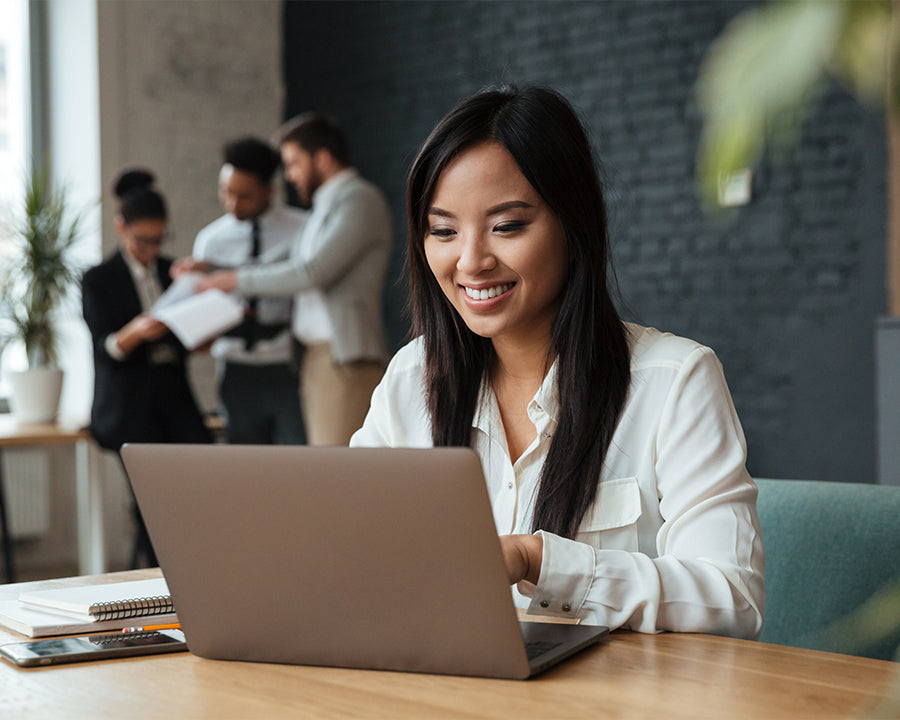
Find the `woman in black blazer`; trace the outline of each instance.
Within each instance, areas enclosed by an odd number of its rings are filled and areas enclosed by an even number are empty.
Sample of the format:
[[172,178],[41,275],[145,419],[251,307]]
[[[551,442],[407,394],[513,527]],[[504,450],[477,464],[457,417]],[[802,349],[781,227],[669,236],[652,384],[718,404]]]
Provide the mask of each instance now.
[[[205,443],[211,439],[188,383],[186,365],[187,352],[166,327],[147,312],[158,297],[171,283],[170,270],[172,260],[158,255],[167,233],[167,213],[163,197],[152,188],[153,176],[146,171],[133,170],[121,173],[114,186],[114,191],[121,203],[115,226],[122,246],[101,264],[87,271],[82,278],[83,313],[92,337],[95,377],[90,429],[101,448],[118,451],[124,442]],[[137,554],[143,551],[153,565],[156,561],[138,513],[139,533],[132,564],[137,565]]]

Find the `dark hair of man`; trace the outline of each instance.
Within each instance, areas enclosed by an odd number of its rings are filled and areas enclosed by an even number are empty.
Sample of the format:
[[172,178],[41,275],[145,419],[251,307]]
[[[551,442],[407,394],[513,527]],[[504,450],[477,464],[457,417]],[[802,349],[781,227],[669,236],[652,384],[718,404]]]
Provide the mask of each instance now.
[[472,423],[481,385],[488,381],[494,354],[490,341],[471,332],[442,292],[427,263],[423,244],[429,226],[428,211],[441,173],[462,151],[486,141],[498,141],[513,157],[526,178],[562,224],[569,257],[568,275],[560,309],[552,327],[550,355],[557,358],[558,421],[541,474],[532,528],[572,538],[595,497],[604,460],[623,407],[630,380],[630,357],[625,328],[610,297],[609,239],[602,189],[588,137],[572,107],[556,92],[542,88],[501,88],[481,92],[461,102],[433,130],[411,167],[407,185],[408,233],[407,268],[411,287],[410,304],[414,334],[424,336],[427,402],[435,446],[467,446],[471,443]]
[[279,144],[282,145],[289,142],[297,143],[306,153],[312,154],[321,149],[327,149],[340,166],[350,166],[349,148],[345,132],[334,119],[315,112],[308,112],[297,116],[286,123],[281,129]]
[[281,162],[279,153],[265,142],[253,137],[244,137],[225,144],[223,151],[223,162],[232,166],[238,170],[255,176],[261,184],[266,185],[271,184],[275,173]]
[[126,225],[145,219],[154,219],[167,220],[166,204],[161,194],[152,188],[156,177],[148,170],[141,168],[127,168],[119,173],[113,185],[113,191],[120,202],[119,214]]

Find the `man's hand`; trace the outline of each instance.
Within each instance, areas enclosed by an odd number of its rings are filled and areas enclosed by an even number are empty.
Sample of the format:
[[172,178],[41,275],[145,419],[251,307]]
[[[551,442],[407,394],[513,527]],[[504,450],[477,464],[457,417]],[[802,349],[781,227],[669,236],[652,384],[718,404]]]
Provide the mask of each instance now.
[[201,292],[215,288],[227,293],[236,289],[237,285],[237,272],[228,270],[214,272],[200,279],[195,288],[195,292]]
[[542,560],[543,542],[541,536],[537,535],[518,534],[500,536],[501,547],[509,576],[510,584],[515,584],[522,580],[537,584],[539,578]]
[[210,271],[211,267],[209,263],[195,259],[191,257],[185,257],[174,260],[170,269],[170,276],[174,279],[184,274],[194,272],[206,273]]

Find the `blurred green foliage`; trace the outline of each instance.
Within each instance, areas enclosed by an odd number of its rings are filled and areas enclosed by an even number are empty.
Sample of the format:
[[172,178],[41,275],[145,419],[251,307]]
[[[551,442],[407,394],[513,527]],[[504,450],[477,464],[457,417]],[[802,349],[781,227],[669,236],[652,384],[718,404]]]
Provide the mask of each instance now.
[[53,315],[78,278],[80,269],[71,258],[71,249],[80,237],[81,216],[72,213],[64,190],[53,185],[48,169],[34,170],[25,180],[21,205],[7,227],[13,247],[0,272],[0,311],[12,327],[4,341],[17,337],[24,342],[29,366],[55,365],[57,360],[57,334]]
[[787,147],[796,142],[804,121],[815,107],[830,77],[838,80],[861,101],[878,109],[888,99],[900,108],[900,87],[887,94],[892,3],[887,0],[773,0],[746,10],[733,21],[711,47],[701,67],[696,89],[704,124],[698,158],[698,180],[701,197],[708,209],[715,208],[719,183],[740,170],[754,167],[766,146]]

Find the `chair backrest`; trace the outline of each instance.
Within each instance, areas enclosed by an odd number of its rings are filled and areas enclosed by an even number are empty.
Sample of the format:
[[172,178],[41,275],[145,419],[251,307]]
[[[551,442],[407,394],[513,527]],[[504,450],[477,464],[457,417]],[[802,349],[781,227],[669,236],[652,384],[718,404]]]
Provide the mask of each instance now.
[[893,660],[900,640],[900,487],[863,484],[764,479],[756,481],[759,487],[758,509],[766,554],[766,615],[760,641]]

